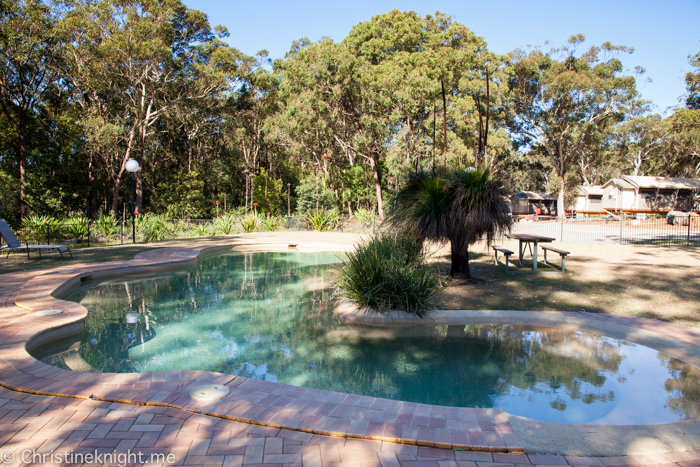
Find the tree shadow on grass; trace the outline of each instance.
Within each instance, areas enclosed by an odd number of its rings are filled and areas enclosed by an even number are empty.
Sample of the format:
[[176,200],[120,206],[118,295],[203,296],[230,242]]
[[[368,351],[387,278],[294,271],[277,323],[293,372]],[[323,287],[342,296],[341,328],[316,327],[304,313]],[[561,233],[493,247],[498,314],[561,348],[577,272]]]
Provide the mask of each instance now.
[[[485,280],[480,283],[449,285],[437,298],[438,306],[449,309],[502,309],[542,311],[583,311],[644,317],[696,326],[700,326],[700,278],[695,267],[688,265],[651,265],[639,262],[605,263],[597,267],[587,259],[574,257],[567,261],[566,274],[506,274],[504,264],[499,260],[499,266],[493,264],[493,256],[485,253],[471,253],[470,259],[472,274]],[[558,257],[553,267],[538,263],[538,271],[558,271]],[[531,271],[531,261],[523,262],[523,267],[516,266],[510,270],[521,271]],[[441,258],[441,264],[448,264],[448,258]]]

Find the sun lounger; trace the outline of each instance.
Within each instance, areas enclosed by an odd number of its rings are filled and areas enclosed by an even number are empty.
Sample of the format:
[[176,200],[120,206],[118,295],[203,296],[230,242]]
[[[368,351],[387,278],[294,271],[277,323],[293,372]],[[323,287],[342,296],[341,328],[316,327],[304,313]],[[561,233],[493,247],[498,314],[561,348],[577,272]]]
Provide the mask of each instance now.
[[30,245],[26,242],[24,245],[20,243],[7,223],[4,219],[0,219],[0,234],[8,245],[1,247],[0,251],[4,251],[7,250],[7,255],[9,258],[9,252],[14,250],[21,251],[26,251],[29,260],[29,251],[38,251],[41,260],[41,250],[57,250],[61,256],[62,259],[65,259],[62,252],[67,251],[73,259],[72,254],[67,246],[63,245]]

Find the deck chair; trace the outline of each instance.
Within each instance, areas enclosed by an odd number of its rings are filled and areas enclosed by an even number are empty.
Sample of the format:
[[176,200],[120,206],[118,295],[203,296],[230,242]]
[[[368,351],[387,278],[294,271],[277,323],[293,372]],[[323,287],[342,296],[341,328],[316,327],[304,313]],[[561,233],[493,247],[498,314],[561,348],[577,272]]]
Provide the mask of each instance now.
[[30,245],[26,242],[24,245],[20,243],[7,223],[4,219],[0,219],[0,234],[7,244],[8,245],[0,247],[0,251],[8,250],[7,256],[8,258],[11,250],[26,251],[29,260],[29,252],[34,250],[39,252],[39,257],[41,260],[41,250],[57,250],[61,256],[62,259],[65,259],[62,252],[67,251],[70,255],[71,259],[73,258],[72,254],[67,246],[63,245]]

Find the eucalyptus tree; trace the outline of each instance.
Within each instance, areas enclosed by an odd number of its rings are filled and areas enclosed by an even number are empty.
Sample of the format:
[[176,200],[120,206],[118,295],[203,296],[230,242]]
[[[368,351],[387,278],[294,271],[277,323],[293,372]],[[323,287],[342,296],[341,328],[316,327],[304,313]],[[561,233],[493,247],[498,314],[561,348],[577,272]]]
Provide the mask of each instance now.
[[468,29],[444,14],[421,16],[416,13],[395,10],[356,25],[339,45],[327,38],[312,44],[307,40],[296,43],[285,60],[276,63],[276,72],[281,75],[281,95],[285,103],[284,118],[286,122],[288,139],[317,157],[335,149],[352,166],[358,161],[365,163],[372,175],[379,214],[384,215],[382,171],[388,151],[399,142],[403,143],[407,164],[414,164],[428,155],[435,146],[437,137],[429,129],[430,122],[435,123],[436,103],[442,108],[441,140],[443,165],[447,164],[448,128],[451,134],[455,123],[447,121],[448,107],[457,91],[458,82],[478,65],[478,56],[485,48],[485,42]]
[[[95,160],[104,170],[112,192],[112,210],[117,211],[121,181],[125,173],[125,163],[130,157],[138,158],[143,169],[137,175],[137,207],[140,211],[143,201],[142,178],[150,163],[146,148],[157,127],[156,123],[168,112],[174,112],[178,106],[201,105],[201,101],[228,89],[230,74],[235,74],[240,54],[217,38],[204,13],[189,9],[178,0],[154,1],[85,0],[70,11],[64,23],[65,29],[70,36],[70,47],[66,54],[69,60],[66,72],[73,90],[73,97],[84,109],[84,124]],[[215,31],[224,36],[226,31],[220,28]]]
[[688,58],[693,70],[686,73],[685,78],[687,90],[686,103],[686,108],[678,108],[667,120],[670,127],[670,134],[666,166],[675,176],[700,177],[700,53]]
[[62,39],[55,26],[56,12],[39,0],[1,0],[0,5],[0,109],[12,128],[16,133],[15,151],[19,170],[19,197],[20,217],[27,216],[27,169],[28,143],[26,138],[29,124],[39,111],[42,106],[44,96],[56,82],[60,72],[61,49]]
[[657,160],[663,147],[667,144],[668,124],[657,114],[647,116],[641,115],[621,123],[615,130],[615,138],[618,142],[620,154],[619,168],[625,173],[636,176],[654,173],[659,169]]
[[623,65],[616,55],[633,52],[629,47],[611,45],[608,41],[599,47],[594,46],[577,56],[576,49],[585,39],[581,34],[569,38],[569,47],[553,49],[548,54],[536,49],[527,54],[520,50],[511,53],[512,66],[509,78],[511,101],[509,127],[517,143],[546,155],[548,161],[554,168],[559,183],[558,212],[561,216],[564,212],[564,200],[571,178],[566,176],[576,169],[579,150],[587,144],[600,140],[602,132],[609,128],[611,121],[620,121],[626,105],[636,96],[635,77],[622,75]]

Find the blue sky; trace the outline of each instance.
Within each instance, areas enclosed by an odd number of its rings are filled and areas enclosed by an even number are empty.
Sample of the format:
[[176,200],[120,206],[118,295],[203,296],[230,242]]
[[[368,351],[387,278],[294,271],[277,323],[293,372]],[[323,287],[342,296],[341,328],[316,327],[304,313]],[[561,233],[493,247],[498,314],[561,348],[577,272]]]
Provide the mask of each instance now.
[[645,99],[652,101],[660,112],[679,103],[678,99],[685,93],[684,73],[690,70],[687,57],[700,51],[700,0],[606,0],[579,0],[535,0],[527,2],[520,0],[479,1],[469,0],[397,1],[381,0],[329,1],[279,1],[247,2],[216,0],[183,0],[187,6],[207,12],[212,26],[219,24],[226,26],[231,34],[227,42],[250,56],[262,49],[268,50],[272,58],[283,58],[293,40],[305,37],[315,41],[326,35],[338,42],[344,38],[353,26],[376,15],[395,9],[414,10],[423,15],[440,11],[451,15],[486,40],[491,50],[504,54],[518,47],[543,46],[549,40],[551,46],[562,46],[570,35],[580,33],[586,36],[586,46],[599,45],[604,41],[635,48],[635,53],[623,58],[623,64],[631,69],[638,64],[648,71],[638,82],[638,88]]

